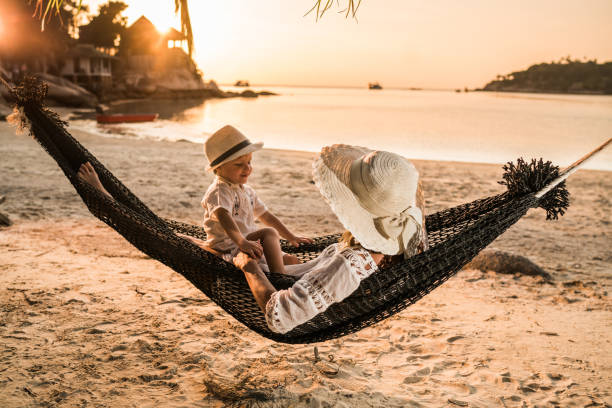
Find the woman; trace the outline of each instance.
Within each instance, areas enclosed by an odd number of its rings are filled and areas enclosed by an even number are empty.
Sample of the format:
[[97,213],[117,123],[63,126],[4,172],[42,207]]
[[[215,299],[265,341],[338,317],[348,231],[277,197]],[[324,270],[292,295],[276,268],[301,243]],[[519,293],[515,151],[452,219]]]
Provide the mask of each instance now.
[[386,264],[395,262],[404,257],[409,257],[425,249],[427,244],[424,222],[423,200],[418,181],[418,172],[409,161],[393,153],[345,145],[335,145],[324,148],[313,164],[314,178],[316,184],[338,218],[347,229],[340,242],[327,247],[317,258],[306,263],[287,267],[287,273],[300,278],[291,288],[277,291],[267,278],[257,261],[240,252],[233,261],[243,272],[258,304],[264,312],[268,326],[274,332],[285,333],[327,309],[331,304],[341,301],[357,289],[361,281]]

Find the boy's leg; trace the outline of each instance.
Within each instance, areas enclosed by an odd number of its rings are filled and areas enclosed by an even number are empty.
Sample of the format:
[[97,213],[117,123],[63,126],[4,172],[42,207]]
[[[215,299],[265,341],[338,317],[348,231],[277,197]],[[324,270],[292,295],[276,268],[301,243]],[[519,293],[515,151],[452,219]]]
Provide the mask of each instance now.
[[280,238],[278,232],[273,228],[263,228],[247,235],[246,238],[251,241],[261,241],[266,261],[271,272],[284,274],[285,272],[283,258],[283,253],[280,246]]

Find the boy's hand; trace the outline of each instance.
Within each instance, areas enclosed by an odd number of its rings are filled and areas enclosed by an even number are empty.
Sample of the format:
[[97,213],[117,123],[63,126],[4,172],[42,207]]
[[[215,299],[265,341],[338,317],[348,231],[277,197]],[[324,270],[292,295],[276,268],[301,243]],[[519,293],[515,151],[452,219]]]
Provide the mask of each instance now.
[[302,237],[292,236],[288,241],[292,246],[297,247],[301,244],[312,244],[314,241],[311,239],[306,237]]
[[238,245],[239,249],[246,254],[255,259],[260,259],[263,253],[263,249],[260,243],[255,241],[251,241],[244,239]]
[[236,267],[246,272],[250,272],[249,271],[252,267],[252,263],[255,262],[252,257],[243,252],[239,252],[233,259],[233,262]]

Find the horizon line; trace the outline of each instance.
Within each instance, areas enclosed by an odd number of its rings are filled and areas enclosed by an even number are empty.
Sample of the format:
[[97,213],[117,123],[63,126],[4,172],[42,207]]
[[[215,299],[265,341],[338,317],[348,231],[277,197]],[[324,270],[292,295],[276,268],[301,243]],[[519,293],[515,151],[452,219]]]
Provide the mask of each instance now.
[[[257,83],[253,84],[249,84],[249,86],[244,88],[257,86],[258,87],[268,86],[273,87],[284,87],[307,88],[350,89],[368,89],[367,86],[345,85],[316,85],[294,84],[284,84],[262,83]],[[385,86],[382,90],[411,90],[416,91],[420,90],[447,91],[453,91],[457,89],[463,90],[466,87],[458,88],[439,88],[431,87],[409,86],[400,87],[394,86]],[[233,83],[218,83],[219,86],[227,86],[236,87]],[[469,88],[467,89],[474,90],[478,88]]]

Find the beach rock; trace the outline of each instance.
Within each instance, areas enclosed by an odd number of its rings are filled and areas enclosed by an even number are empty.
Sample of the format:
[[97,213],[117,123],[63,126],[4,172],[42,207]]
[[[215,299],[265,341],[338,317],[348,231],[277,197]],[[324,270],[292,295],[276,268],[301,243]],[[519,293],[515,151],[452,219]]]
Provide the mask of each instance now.
[[12,225],[12,221],[10,219],[6,214],[0,213],[0,226],[10,226]]
[[254,98],[258,97],[258,94],[255,92],[251,90],[246,90],[240,93],[240,95],[241,97]]
[[220,90],[214,81],[204,82],[201,77],[185,68],[176,68],[162,73],[145,75],[138,73],[131,73],[124,76],[123,81],[123,87],[120,93],[125,97],[134,98],[171,99],[200,98],[222,98],[227,96],[224,92]]
[[79,107],[89,107],[94,108],[97,104],[97,97],[92,93],[72,82],[63,78],[44,73],[34,74],[48,84],[48,92],[47,99],[54,101],[62,106]]
[[216,82],[217,81],[211,80],[206,83],[206,87],[207,89],[220,91],[220,90]]
[[157,83],[147,78],[143,78],[138,84],[137,89],[140,92],[146,95],[150,95],[156,92],[158,89]]
[[164,89],[173,91],[192,90],[197,90],[204,89],[208,86],[204,82],[201,77],[195,75],[186,69],[176,69],[166,73],[163,78],[159,78],[157,85],[159,89]]
[[463,269],[476,269],[484,272],[491,271],[504,274],[517,274],[533,276],[541,276],[550,281],[551,276],[540,267],[525,257],[493,249],[483,251],[478,255],[468,264]]
[[221,91],[223,95],[221,96],[226,98],[237,97],[256,98],[259,96],[267,96],[278,95],[278,94],[273,92],[267,91],[262,91],[256,92],[249,89],[241,92],[228,91],[224,91],[226,92]]

